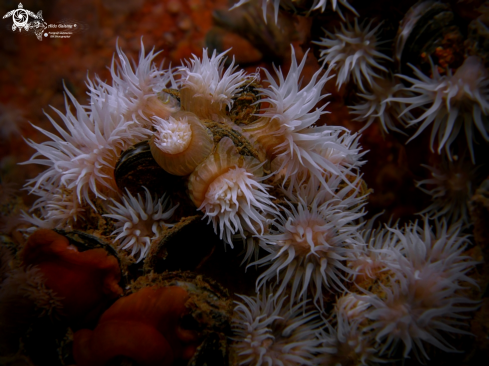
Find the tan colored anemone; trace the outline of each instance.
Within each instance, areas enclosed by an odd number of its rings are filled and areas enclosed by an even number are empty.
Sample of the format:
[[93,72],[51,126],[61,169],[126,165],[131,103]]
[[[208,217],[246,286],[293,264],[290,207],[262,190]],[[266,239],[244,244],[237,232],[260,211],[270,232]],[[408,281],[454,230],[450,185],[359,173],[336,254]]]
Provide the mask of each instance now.
[[167,119],[153,117],[155,122],[154,126],[156,131],[150,141],[150,146],[152,154],[157,163],[166,171],[171,174],[179,176],[184,176],[190,174],[211,152],[214,145],[212,133],[202,124],[195,114],[189,112],[179,111],[171,116]]
[[247,232],[256,234],[264,231],[268,222],[267,216],[277,210],[271,200],[273,198],[267,191],[268,185],[261,183],[264,179],[263,174],[263,163],[253,157],[240,155],[230,138],[224,137],[219,142],[214,152],[201,164],[195,170],[190,176],[188,186],[191,200],[213,223],[215,231],[220,233],[220,238],[224,239],[226,243],[232,244],[232,235],[239,233],[244,238]]

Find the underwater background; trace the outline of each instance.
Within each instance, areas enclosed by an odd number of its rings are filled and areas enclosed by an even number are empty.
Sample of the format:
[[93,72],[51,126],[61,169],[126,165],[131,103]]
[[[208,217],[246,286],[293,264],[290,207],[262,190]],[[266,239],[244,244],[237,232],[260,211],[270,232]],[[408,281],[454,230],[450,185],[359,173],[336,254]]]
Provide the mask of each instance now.
[[[41,42],[32,31],[12,31],[12,19],[2,19],[0,29],[0,204],[2,258],[0,272],[0,365],[275,365],[450,364],[477,365],[489,354],[488,282],[489,164],[488,120],[489,4],[484,1],[293,1],[250,1],[230,10],[236,1],[221,0],[35,1],[22,2],[23,8],[42,13],[45,23],[78,24],[78,29],[67,39],[44,37]],[[193,112],[212,135],[212,156],[232,155],[224,140],[241,141],[239,158],[226,157],[241,168],[253,157],[259,162],[247,170],[261,186],[252,196],[269,206],[249,215],[256,226],[242,220],[244,235],[232,219],[223,230],[223,217],[212,216],[188,185],[189,173],[162,172],[145,141],[152,137],[134,129],[134,140],[120,142],[112,168],[116,195],[98,196],[89,184],[84,206],[61,220],[33,188],[46,171],[42,162],[20,165],[53,141],[61,133],[45,115],[49,114],[62,128],[67,104],[78,119],[95,104],[110,109],[100,95],[130,92],[129,82],[112,92],[114,76],[134,75],[120,66],[122,61],[137,71],[137,65],[154,63],[157,70],[176,70],[177,82],[158,74],[166,85],[155,92],[161,103],[162,120]],[[262,130],[254,114],[287,113],[271,111],[280,93],[258,95],[293,69],[296,81],[282,82],[285,92],[301,95],[303,105],[316,101],[304,114],[324,108],[303,131],[337,137],[350,162],[325,174],[327,182],[306,182],[313,168],[286,170],[284,181],[272,161],[281,150],[265,137],[284,132]],[[477,57],[481,70],[477,76],[482,102],[462,102],[451,107],[473,116],[472,103],[482,110],[482,122],[473,128],[473,151],[469,149],[468,127],[461,122],[453,138],[431,129],[433,124],[444,127],[451,109],[444,99],[448,111],[411,140],[432,102],[415,101],[426,94],[412,88],[414,79],[432,79],[453,77],[469,57]],[[344,240],[327,272],[319,262],[298,259],[297,267],[266,267],[283,253],[273,248],[286,239],[275,239],[301,208],[311,215],[317,211],[328,224],[339,226],[333,235]],[[338,76],[327,77],[319,70],[329,68],[329,76],[341,73],[328,56],[336,35],[354,33],[355,25],[367,33],[370,28],[378,52],[371,77],[389,81],[386,85],[345,69],[341,83]],[[406,298],[421,296],[420,304],[437,290],[444,293],[429,311],[436,314],[413,325],[388,319],[378,326],[391,297],[407,289]],[[198,82],[180,82],[201,72],[204,88],[226,77],[226,69],[240,74],[230,102],[198,102],[199,90],[186,99],[183,90],[192,88]],[[154,217],[147,230],[155,236],[132,247],[129,239],[123,242],[124,225],[117,222],[139,198],[139,208]],[[427,278],[450,282],[419,294],[406,271],[423,273],[421,263],[429,263]],[[123,341],[108,352],[87,343],[101,344],[112,337]],[[15,1],[0,2],[2,16],[20,5]],[[357,263],[364,254],[380,266],[363,271],[366,265]],[[103,334],[103,318],[118,326]],[[211,65],[216,71],[208,78],[203,65]],[[328,212],[344,211],[344,216],[331,219]],[[314,130],[325,126],[339,126],[344,130]],[[331,193],[316,195],[328,182]],[[302,96],[299,91],[308,86],[312,96]],[[391,82],[397,91],[384,95]],[[412,318],[417,311],[414,306],[405,313]],[[127,328],[124,322],[137,323],[139,328]],[[49,181],[61,193],[63,184]],[[123,108],[114,114],[128,119]],[[144,111],[132,119],[149,118]],[[272,335],[260,339],[259,329]],[[67,92],[75,98],[65,104]],[[89,340],[97,328],[98,340]],[[412,109],[400,117],[409,104]]]

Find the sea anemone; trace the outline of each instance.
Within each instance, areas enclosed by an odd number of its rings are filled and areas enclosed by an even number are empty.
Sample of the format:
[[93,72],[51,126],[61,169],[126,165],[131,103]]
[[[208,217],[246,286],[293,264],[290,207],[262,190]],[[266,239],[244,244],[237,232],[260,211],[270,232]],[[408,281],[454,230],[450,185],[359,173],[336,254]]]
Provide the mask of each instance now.
[[347,23],[347,25],[341,24],[341,33],[335,30],[335,34],[325,31],[327,37],[313,43],[325,48],[320,51],[321,59],[329,64],[329,69],[334,69],[338,71],[336,84],[338,89],[350,80],[350,76],[353,76],[355,84],[359,86],[361,90],[365,91],[363,79],[367,80],[368,84],[372,86],[374,82],[373,77],[380,78],[380,75],[376,73],[375,69],[387,72],[387,69],[378,62],[380,60],[392,60],[376,49],[380,43],[376,34],[381,24],[379,24],[371,30],[372,21],[366,26],[358,24],[358,18],[355,18],[354,24]]
[[190,175],[188,184],[190,197],[195,204],[213,224],[215,232],[219,232],[220,238],[232,246],[232,235],[239,233],[244,240],[246,236],[245,231],[254,234],[263,233],[268,223],[267,215],[275,213],[276,209],[267,190],[267,185],[261,183],[265,178],[263,174],[263,163],[252,157],[240,155],[230,138],[226,137],[221,139],[213,153]]
[[[62,129],[49,115],[48,118],[61,136],[60,137],[34,126],[53,141],[37,144],[30,140],[26,142],[37,151],[25,164],[32,163],[48,166],[46,170],[37,177],[29,181],[27,185],[32,185],[31,192],[40,196],[42,200],[46,193],[61,186],[76,193],[79,203],[87,202],[95,209],[93,198],[107,199],[117,191],[113,175],[116,162],[121,152],[130,146],[147,138],[152,133],[148,128],[149,118],[156,114],[161,118],[168,118],[169,114],[177,110],[156,95],[170,81],[174,82],[171,72],[158,70],[151,62],[156,55],[152,51],[145,57],[144,47],[141,52],[139,67],[133,68],[122,51],[117,48],[121,63],[117,73],[114,69],[114,61],[112,65],[113,86],[106,84],[99,80],[95,84],[88,79],[90,106],[80,105],[67,89],[65,98],[66,114],[54,109],[64,123],[67,130]],[[75,108],[75,115],[70,110],[68,97]],[[159,107],[155,107],[155,103],[160,103]]]
[[235,72],[234,59],[229,67],[224,72],[224,66],[225,56],[228,51],[221,53],[218,56],[215,49],[210,58],[208,56],[207,49],[203,49],[202,61],[197,56],[193,55],[194,58],[187,62],[187,66],[179,68],[181,88],[180,91],[181,105],[183,109],[194,113],[200,118],[214,119],[218,116],[224,116],[226,106],[231,109],[233,102],[232,98],[246,82],[250,82],[249,78],[245,78],[245,70]]
[[[443,277],[452,278],[457,281],[470,283],[475,285],[475,282],[469,277],[465,275],[476,263],[468,256],[464,256],[463,253],[470,242],[467,235],[461,235],[462,228],[461,221],[448,225],[446,219],[436,220],[433,221],[433,227],[430,226],[430,221],[426,215],[423,219],[423,228],[416,222],[406,226],[402,231],[396,228],[392,228],[389,230],[396,234],[401,244],[401,250],[404,256],[398,258],[398,264],[413,268],[415,272],[424,268],[434,268],[438,270]],[[443,266],[439,266],[442,262]]]
[[80,105],[68,90],[65,91],[76,109],[76,116],[71,112],[67,98],[65,98],[66,111],[65,115],[53,108],[65,124],[67,131],[63,130],[48,114],[47,116],[61,136],[59,137],[38,127],[33,126],[52,140],[39,144],[27,139],[27,144],[38,151],[30,159],[22,164],[35,163],[49,167],[37,177],[29,181],[26,185],[33,185],[30,192],[42,196],[46,187],[54,189],[63,186],[75,192],[79,202],[87,202],[95,209],[92,199],[94,195],[103,199],[107,199],[109,193],[117,191],[113,174],[115,165],[120,153],[132,144],[145,138],[150,131],[136,125],[132,122],[126,122],[110,105],[94,104],[90,108]]
[[393,98],[392,100],[409,105],[401,115],[415,108],[424,108],[425,112],[415,119],[406,119],[409,126],[420,125],[417,131],[408,142],[415,138],[430,125],[434,122],[431,134],[431,148],[433,152],[434,141],[436,136],[438,141],[438,155],[444,147],[449,160],[453,160],[450,150],[450,146],[457,137],[462,127],[465,131],[466,139],[473,163],[475,160],[473,146],[474,134],[473,129],[474,123],[484,140],[489,141],[488,127],[489,101],[489,78],[486,70],[481,60],[475,56],[469,56],[453,75],[449,69],[447,75],[441,76],[436,67],[432,65],[432,78],[425,75],[418,69],[412,66],[415,77],[410,77],[403,75],[398,76],[413,84],[407,90],[415,94],[410,97]]
[[159,53],[152,50],[146,55],[141,38],[141,49],[138,66],[131,62],[118,46],[116,48],[119,61],[116,68],[115,56],[113,59],[111,69],[112,85],[107,84],[97,77],[95,83],[88,79],[89,95],[92,104],[108,104],[114,109],[119,111],[126,121],[138,122],[147,127],[151,126],[151,117],[155,115],[164,119],[168,118],[170,114],[180,109],[177,102],[169,95],[161,92],[170,82],[172,87],[177,87],[171,69],[163,70],[154,65],[153,60]]
[[[344,6],[351,11],[357,16],[359,15],[354,8],[349,4],[347,0],[331,0],[331,4],[332,10],[338,13],[343,20],[344,16],[338,4],[340,4]],[[308,12],[311,12],[317,10],[324,12],[328,3],[328,0],[314,0]],[[280,7],[280,0],[273,0],[274,15],[275,23],[277,23],[279,7]],[[266,16],[268,3],[272,0],[261,0],[262,2],[263,17],[266,23],[268,18]],[[239,0],[230,10],[249,2],[251,0]],[[290,2],[286,0],[285,2]]]
[[120,242],[119,248],[123,250],[131,249],[130,255],[133,256],[139,252],[138,262],[145,258],[149,250],[152,241],[160,237],[164,228],[171,226],[164,221],[170,218],[179,204],[169,208],[168,198],[162,197],[153,199],[148,189],[144,187],[146,193],[144,201],[139,193],[137,198],[131,195],[129,191],[122,198],[122,204],[113,199],[112,200],[115,206],[109,206],[109,214],[103,215],[115,220],[116,230],[111,234],[118,236],[114,239]]
[[374,78],[371,86],[371,90],[357,95],[362,99],[362,102],[348,107],[351,114],[356,115],[355,121],[366,121],[365,126],[359,131],[361,132],[368,128],[374,121],[379,121],[384,131],[388,134],[390,130],[403,134],[407,134],[395,125],[404,126],[403,119],[399,120],[398,117],[404,109],[404,105],[391,99],[403,96],[404,86],[402,83],[398,83],[392,75],[384,77]]
[[365,280],[374,280],[379,278],[382,272],[388,272],[391,265],[397,262],[402,247],[398,237],[392,232],[388,226],[384,227],[372,228],[376,218],[375,216],[367,222],[361,233],[363,241],[366,245],[360,247],[358,251],[353,253],[352,257],[348,262],[348,267],[355,272],[354,277],[357,284]]
[[449,222],[455,222],[462,220],[463,225],[471,222],[468,205],[473,194],[471,181],[474,179],[475,168],[462,159],[454,162],[442,158],[442,163],[435,167],[425,165],[421,165],[429,170],[431,174],[431,178],[416,182],[416,186],[432,198],[432,204],[419,213],[433,219],[440,219],[443,217]]
[[269,106],[261,110],[260,117],[257,121],[243,128],[244,132],[250,134],[266,151],[269,160],[278,159],[277,170],[283,170],[284,176],[284,182],[291,178],[291,183],[295,184],[298,177],[309,174],[316,177],[326,187],[328,187],[323,174],[330,172],[336,175],[341,175],[340,169],[321,153],[325,149],[331,148],[349,154],[349,150],[338,141],[340,133],[347,130],[336,126],[327,126],[317,127],[313,126],[324,112],[325,105],[312,111],[320,100],[328,95],[320,95],[324,85],[330,77],[327,72],[318,80],[320,74],[323,70],[318,70],[304,88],[300,89],[300,75],[305,64],[307,52],[298,66],[293,47],[292,49],[292,62],[287,76],[285,79],[280,69],[275,69],[279,80],[278,84],[266,69],[265,71],[270,86],[266,89],[260,89],[261,94],[266,97],[261,102],[268,102]]
[[162,168],[170,174],[182,176],[190,174],[211,152],[214,145],[212,133],[202,124],[195,114],[181,111],[173,114],[167,121],[158,117],[153,117],[155,132],[150,142],[151,151],[154,158]]
[[327,330],[322,330],[320,334],[323,352],[319,358],[321,365],[370,365],[385,361],[376,356],[377,352],[375,339],[372,339],[369,335],[362,333],[368,319],[365,316],[365,310],[369,308],[369,304],[357,299],[355,294],[349,293],[337,299],[333,313],[326,325]]
[[[86,205],[80,203],[76,194],[73,190],[62,187],[56,190],[40,187],[35,193],[41,197],[31,207],[30,212],[39,212],[40,217],[37,217],[36,214],[29,215],[23,211],[22,215],[23,219],[27,222],[40,228],[49,229],[61,229],[72,228],[79,219],[84,219],[84,213],[87,208]],[[36,230],[33,227],[26,231]]]
[[239,365],[265,365],[274,366],[315,365],[316,356],[321,352],[319,340],[316,335],[322,323],[318,312],[314,310],[306,311],[306,302],[301,302],[292,307],[284,303],[287,297],[276,298],[271,294],[267,295],[264,291],[261,295],[250,297],[238,295],[244,302],[236,302],[233,320],[234,342],[232,346],[236,350]]
[[[292,284],[291,295],[291,302],[307,297],[308,291],[312,288],[311,283],[315,286],[314,301],[323,307],[323,286],[341,291],[346,290],[343,280],[347,282],[344,273],[354,274],[352,270],[345,265],[345,261],[362,245],[361,240],[357,235],[360,225],[354,222],[364,214],[362,209],[364,197],[357,197],[358,191],[351,186],[346,186],[336,197],[328,199],[330,193],[322,187],[314,196],[310,197],[300,195],[294,198],[294,202],[288,202],[290,210],[284,207],[280,207],[281,213],[275,215],[269,234],[257,236],[264,242],[262,246],[269,254],[249,265],[257,264],[262,265],[270,264],[269,268],[260,275],[257,280],[257,289],[263,286],[275,276],[281,287],[275,292],[280,295],[288,284]],[[351,195],[346,195],[350,190],[354,190]]]
[[447,226],[445,221],[435,222],[435,231],[429,225],[429,220],[425,218],[423,229],[415,223],[408,225],[403,230],[391,229],[398,237],[402,245],[403,255],[399,255],[397,263],[390,266],[394,274],[387,286],[381,284],[382,296],[372,294],[363,289],[366,295],[356,297],[371,305],[364,315],[372,322],[363,331],[374,333],[379,346],[379,352],[391,354],[396,351],[400,342],[404,344],[403,356],[407,357],[412,349],[419,360],[430,359],[422,342],[428,343],[446,352],[456,352],[455,348],[448,343],[441,332],[457,334],[471,334],[458,327],[467,325],[459,320],[466,318],[461,314],[477,309],[477,302],[466,297],[467,284],[475,285],[475,281],[465,274],[472,269],[476,263],[469,257],[461,255],[467,244],[467,237],[459,235],[461,226]]

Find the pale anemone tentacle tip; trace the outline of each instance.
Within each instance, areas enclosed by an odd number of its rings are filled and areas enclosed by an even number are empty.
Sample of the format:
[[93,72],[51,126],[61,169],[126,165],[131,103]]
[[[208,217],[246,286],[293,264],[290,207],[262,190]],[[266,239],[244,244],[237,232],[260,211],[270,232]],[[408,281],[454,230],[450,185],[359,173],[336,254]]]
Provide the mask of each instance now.
[[[339,4],[343,5],[357,16],[359,15],[355,9],[351,6],[347,0],[331,0],[331,9],[335,12],[344,20],[345,18]],[[278,16],[280,5],[280,0],[261,0],[262,9],[264,21],[267,22],[267,11],[268,3],[272,2],[273,9],[274,13],[274,20],[276,24],[278,20]],[[318,10],[321,12],[325,11],[328,4],[328,0],[314,0],[309,9],[309,13]],[[252,0],[239,0],[236,4],[231,7],[230,10],[234,9],[242,5],[250,2]]]

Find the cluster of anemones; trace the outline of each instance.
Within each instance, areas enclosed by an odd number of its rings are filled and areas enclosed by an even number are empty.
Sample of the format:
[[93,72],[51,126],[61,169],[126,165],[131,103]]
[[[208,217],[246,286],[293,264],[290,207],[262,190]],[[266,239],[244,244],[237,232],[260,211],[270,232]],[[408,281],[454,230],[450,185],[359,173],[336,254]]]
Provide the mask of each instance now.
[[368,128],[373,122],[378,121],[385,132],[393,131],[404,133],[399,127],[403,126],[403,120],[398,118],[401,114],[406,113],[406,117],[412,116],[407,112],[404,112],[406,106],[397,99],[405,97],[405,87],[396,77],[389,73],[385,64],[392,59],[378,50],[383,41],[379,41],[378,31],[381,23],[372,29],[372,20],[368,25],[358,23],[358,18],[355,18],[354,23],[341,24],[341,31],[336,31],[332,33],[326,31],[326,37],[314,43],[321,47],[320,51],[321,59],[329,64],[329,68],[337,71],[336,84],[338,89],[352,80],[359,90],[357,103],[348,107],[351,113],[357,117],[353,120],[365,122],[365,126],[361,130]]
[[[365,342],[375,348],[379,356],[390,357],[403,348],[402,353],[406,358],[413,352],[419,360],[430,359],[424,345],[429,344],[446,352],[453,352],[457,350],[444,338],[443,334],[470,334],[459,327],[465,324],[459,320],[464,318],[460,314],[477,309],[477,301],[471,300],[469,295],[470,287],[477,284],[466,274],[477,264],[471,257],[464,255],[468,240],[466,236],[462,235],[460,223],[449,226],[444,220],[431,222],[426,217],[421,227],[417,222],[409,224],[402,228],[389,228],[379,231],[383,244],[374,243],[375,231],[368,232],[365,237],[369,239],[371,251],[376,252],[376,261],[366,260],[370,265],[370,271],[364,271],[372,280],[366,285],[360,281],[357,290],[363,294],[353,296],[358,301],[353,321],[364,324],[361,331],[361,335]],[[360,257],[355,263],[361,262]]]
[[[458,332],[454,320],[460,311],[469,311],[463,285],[472,283],[466,273],[475,264],[462,255],[465,239],[454,229],[438,224],[437,232],[416,225],[376,230],[362,222],[367,191],[360,174],[363,153],[358,143],[359,135],[338,126],[317,126],[326,106],[317,106],[326,95],[321,91],[330,78],[329,71],[318,70],[303,88],[300,81],[307,55],[298,63],[292,48],[292,64],[286,77],[279,68],[276,79],[265,70],[268,87],[258,89],[265,105],[254,122],[241,126],[229,117],[235,99],[243,87],[258,80],[258,74],[247,75],[233,66],[224,69],[224,54],[196,57],[176,70],[161,70],[152,65],[153,51],[147,57],[142,51],[139,67],[132,66],[119,49],[120,66],[112,66],[113,82],[109,85],[99,80],[89,83],[91,104],[83,107],[69,94],[77,114],[58,112],[68,132],[51,120],[62,137],[43,132],[53,140],[40,144],[29,142],[38,151],[29,162],[47,164],[49,168],[31,183],[33,192],[41,196],[35,206],[45,219],[30,218],[31,223],[44,227],[63,227],[71,214],[82,215],[88,210],[104,209],[114,228],[113,238],[122,249],[143,261],[153,242],[163,235],[176,208],[163,197],[153,197],[147,189],[144,195],[122,194],[114,182],[115,164],[122,150],[147,138],[154,159],[167,173],[185,178],[190,200],[223,241],[232,246],[234,240],[242,240],[246,246],[245,260],[256,258],[250,265],[267,267],[258,278],[256,288],[275,292],[255,299],[242,297],[246,304],[237,304],[236,315],[246,325],[236,325],[235,349],[241,364],[281,361],[286,364],[317,364],[319,354],[355,344],[359,359],[371,360],[395,350],[403,341],[406,357],[413,346],[424,354],[422,340],[449,351],[439,331]],[[353,280],[364,292],[348,302],[352,310],[348,317],[338,310],[327,332],[320,337],[319,326],[327,327],[317,315],[325,312],[325,297],[351,290]],[[406,316],[396,311],[403,301],[420,308],[421,317],[406,325]],[[365,285],[360,276],[369,283],[380,280],[380,293]],[[318,312],[306,312],[306,301],[310,297]],[[403,329],[402,336],[392,331],[389,322],[397,324]],[[427,293],[431,303],[421,302],[416,296]],[[417,282],[420,274],[430,280]],[[288,310],[283,310],[286,296]]]
[[[153,132],[147,128],[150,122],[149,116],[156,115],[160,118],[166,118],[177,108],[155,94],[166,86],[172,79],[170,71],[159,70],[153,65],[154,51],[146,55],[142,50],[139,66],[135,69],[121,50],[117,49],[120,62],[118,69],[112,65],[112,86],[99,80],[95,83],[89,80],[90,105],[81,105],[66,89],[66,114],[54,110],[64,123],[65,128],[60,127],[48,114],[49,119],[61,136],[37,128],[52,140],[39,144],[28,140],[29,145],[38,151],[25,163],[36,163],[49,167],[37,177],[28,182],[32,193],[40,197],[33,206],[32,210],[41,216],[23,214],[26,220],[37,227],[62,229],[73,226],[77,219],[84,219],[90,210],[97,211],[96,200],[107,201],[111,199],[127,204],[116,184],[114,177],[114,169],[122,151],[139,142],[148,138]],[[141,238],[129,242],[136,243],[148,241],[146,237],[137,231]],[[128,215],[126,222],[134,222],[135,217]],[[71,111],[68,99],[75,108],[75,114]],[[130,208],[135,212],[140,211],[139,206]],[[142,249],[136,245],[133,254]],[[123,246],[127,246],[127,241],[121,240]],[[117,230],[113,234],[120,234]]]

